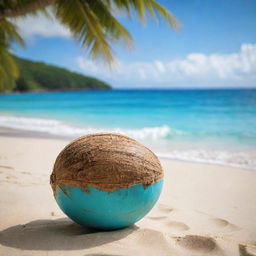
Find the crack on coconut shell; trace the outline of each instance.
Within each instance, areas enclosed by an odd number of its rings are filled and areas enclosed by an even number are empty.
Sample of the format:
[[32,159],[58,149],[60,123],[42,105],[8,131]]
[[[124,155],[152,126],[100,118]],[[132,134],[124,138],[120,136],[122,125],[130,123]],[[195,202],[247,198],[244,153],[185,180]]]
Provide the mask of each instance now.
[[71,199],[71,198],[68,191],[64,188],[63,184],[58,184],[60,185],[57,185],[63,192],[65,195]]
[[103,191],[112,192],[121,188],[127,188],[133,185],[142,184],[145,188],[155,183],[163,178],[163,170],[159,161],[153,152],[135,140],[119,134],[105,133],[94,134],[83,136],[73,141],[62,150],[56,159],[50,181],[53,190],[55,195],[57,186],[66,185],[71,187],[75,186],[80,188],[87,193],[86,187],[93,187]]

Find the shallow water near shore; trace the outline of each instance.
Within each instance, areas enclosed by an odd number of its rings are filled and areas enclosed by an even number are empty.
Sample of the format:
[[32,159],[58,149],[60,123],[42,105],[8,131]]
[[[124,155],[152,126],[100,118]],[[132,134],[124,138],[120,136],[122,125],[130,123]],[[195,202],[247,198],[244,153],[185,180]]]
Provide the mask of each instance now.
[[216,163],[229,165],[251,169],[256,169],[256,90],[114,90],[112,91],[51,92],[0,95],[0,126],[10,128],[41,132],[65,136],[72,138],[85,134],[96,132],[113,132],[122,133],[137,139],[151,148],[160,156],[175,159]]

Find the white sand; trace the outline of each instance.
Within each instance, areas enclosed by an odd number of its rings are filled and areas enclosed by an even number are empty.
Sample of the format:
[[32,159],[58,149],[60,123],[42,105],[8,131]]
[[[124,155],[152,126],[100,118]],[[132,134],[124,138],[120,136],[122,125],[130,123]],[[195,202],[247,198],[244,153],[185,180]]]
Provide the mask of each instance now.
[[119,231],[103,232],[93,232],[74,223],[65,216],[58,207],[54,199],[49,183],[49,178],[55,158],[67,142],[55,139],[2,137],[0,142],[0,255],[22,255],[26,256],[33,255],[151,255],[199,256],[212,255],[248,256],[256,255],[256,172],[227,167],[204,164],[162,160],[165,173],[165,179],[164,190],[156,206],[147,216],[133,226]]

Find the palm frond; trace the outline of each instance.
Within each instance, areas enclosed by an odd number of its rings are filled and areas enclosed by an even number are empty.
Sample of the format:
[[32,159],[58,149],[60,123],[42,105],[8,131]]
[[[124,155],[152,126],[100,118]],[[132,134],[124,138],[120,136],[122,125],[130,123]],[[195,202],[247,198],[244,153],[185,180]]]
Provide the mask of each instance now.
[[158,13],[169,25],[175,28],[178,28],[180,25],[178,21],[176,19],[173,14],[169,12],[169,11],[156,1],[154,0],[146,0],[152,3],[148,5],[149,10],[152,14],[152,11],[154,11]]
[[8,90],[12,89],[15,85],[15,81],[17,78],[19,74],[19,72],[15,61],[11,54],[7,53],[9,52],[5,50],[0,48],[0,91],[4,90]]
[[155,0],[11,0],[0,0],[0,49],[1,53],[0,70],[0,87],[2,82],[7,77],[12,79],[17,77],[18,72],[14,64],[11,54],[8,53],[11,43],[15,41],[21,45],[25,44],[13,24],[6,18],[11,17],[24,16],[38,13],[38,11],[42,11],[47,14],[47,8],[50,4],[53,11],[59,21],[64,25],[69,28],[75,39],[80,43],[81,47],[88,49],[89,53],[92,58],[101,57],[109,64],[114,60],[113,53],[112,44],[122,42],[129,46],[132,46],[132,37],[126,29],[115,17],[114,10],[122,11],[126,13],[130,16],[134,13],[138,15],[141,21],[145,22],[147,16],[151,16],[157,21],[162,18],[170,25],[175,28],[179,26],[175,18],[171,13]]
[[0,1],[0,19],[5,18],[14,18],[18,16],[34,15],[38,13],[40,11],[44,13],[47,13],[46,8],[50,5],[54,4],[56,0],[17,0],[13,1],[7,0],[4,0]]
[[56,16],[61,23],[69,27],[73,35],[80,43],[82,47],[86,47],[89,49],[90,55],[94,58],[101,56],[106,60],[111,62],[113,58],[111,42],[115,42],[120,40],[124,40],[128,45],[131,44],[131,37],[129,33],[119,22],[111,13],[107,7],[102,1],[98,0],[89,0],[85,1],[81,0],[75,0],[71,1],[67,0],[59,0],[56,5],[57,9],[56,12]]
[[26,45],[25,44],[24,41],[17,31],[17,27],[10,21],[6,19],[0,19],[0,31],[2,34],[2,40],[6,41],[6,42],[10,47],[10,43],[15,41],[16,42],[22,46]]
[[112,62],[113,58],[113,54],[112,43],[117,43],[124,42],[127,46],[132,46],[132,39],[130,34],[120,22],[114,17],[113,12],[114,8],[123,11],[129,14],[133,13],[137,13],[141,21],[145,23],[146,15],[148,12],[157,22],[160,16],[170,25],[174,27],[179,26],[173,15],[155,0],[77,0],[58,0],[55,5],[57,18],[61,23],[69,28],[75,39],[79,42],[81,46],[87,48],[91,57],[93,58],[102,57],[108,62]]
[[173,14],[155,0],[111,0],[106,2],[111,2],[114,7],[127,12],[130,14],[132,12],[137,13],[139,17],[142,22],[145,22],[146,17],[146,13],[148,13],[157,21],[158,21],[159,17],[163,18],[167,23],[168,24],[175,28],[176,28],[180,25],[176,19]]
[[23,46],[24,42],[18,33],[16,27],[9,21],[5,19],[0,19],[0,90],[9,89],[15,85],[15,80],[18,76],[19,72],[16,64],[12,56],[9,52],[11,43],[16,42]]

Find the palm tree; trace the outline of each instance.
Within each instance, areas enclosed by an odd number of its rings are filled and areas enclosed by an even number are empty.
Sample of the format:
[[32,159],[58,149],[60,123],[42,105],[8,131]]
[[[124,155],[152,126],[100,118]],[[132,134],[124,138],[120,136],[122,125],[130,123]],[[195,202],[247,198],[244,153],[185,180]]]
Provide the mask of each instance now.
[[132,38],[130,34],[122,24],[116,19],[115,15],[116,11],[120,11],[130,15],[137,14],[142,22],[144,22],[148,13],[151,16],[157,21],[161,16],[170,26],[177,27],[177,22],[172,14],[155,0],[0,0],[0,90],[6,87],[10,88],[10,84],[13,84],[18,75],[18,70],[10,51],[11,44],[14,42],[25,45],[13,22],[13,19],[20,16],[35,15],[39,12],[43,12],[47,16],[51,11],[60,23],[68,27],[75,40],[77,40],[82,47],[86,47],[91,57],[94,58],[101,57],[108,63],[113,62],[113,54],[112,45],[123,41],[126,45],[131,46],[132,42]]

